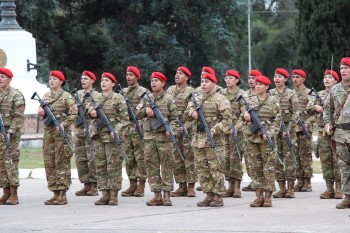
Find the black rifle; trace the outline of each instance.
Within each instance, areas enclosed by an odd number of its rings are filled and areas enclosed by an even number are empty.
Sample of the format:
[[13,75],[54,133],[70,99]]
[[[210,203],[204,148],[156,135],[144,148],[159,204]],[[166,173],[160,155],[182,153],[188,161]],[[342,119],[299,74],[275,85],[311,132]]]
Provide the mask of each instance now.
[[100,130],[104,127],[106,126],[108,129],[113,135],[113,139],[116,141],[120,148],[124,156],[125,160],[128,160],[128,158],[125,152],[123,143],[122,142],[118,134],[113,127],[111,123],[105,114],[105,113],[101,107],[94,99],[89,92],[86,92],[83,98],[88,98],[91,102],[93,106],[94,110],[95,109],[100,120],[97,125],[98,130]]
[[301,127],[304,134],[307,138],[309,140],[311,140],[311,136],[307,130],[304,123],[300,118],[299,116],[297,124]]
[[8,158],[8,162],[9,161],[11,165],[13,164],[11,152],[10,154],[10,144],[6,129],[4,125],[3,118],[2,119],[2,115],[0,112],[0,126],[1,132],[3,136],[5,145],[6,145],[6,150]]
[[217,153],[217,148],[215,144],[214,140],[211,134],[210,130],[208,126],[201,108],[197,102],[195,98],[195,94],[193,93],[189,93],[191,94],[187,97],[191,99],[194,105],[194,106],[199,118],[199,124],[197,128],[198,131],[202,131],[204,130],[207,135],[211,148],[214,153],[219,164],[221,165],[221,162],[219,157]]
[[[319,102],[321,107],[322,105],[323,107],[324,103],[323,99],[319,96],[318,92],[313,88],[315,87],[312,87],[309,93],[309,95],[315,96]],[[315,93],[315,95],[312,95],[312,93]]]
[[130,120],[132,121],[136,128],[136,130],[138,134],[142,141],[144,136],[142,130],[134,113],[129,99],[127,95],[124,92],[120,84],[118,84],[116,88],[117,92],[121,94],[123,97],[126,103],[128,111],[129,117]]
[[232,131],[232,137],[234,142],[236,146],[237,153],[240,160],[242,159],[238,143],[238,140],[237,133],[233,124],[232,122],[230,125],[230,127]]
[[[59,130],[59,134],[65,141],[69,147],[72,153],[73,152],[74,152],[73,148],[69,141],[69,138],[64,131],[64,130],[60,124],[51,111],[51,110],[48,105],[48,104],[43,101],[35,91],[30,99],[38,100],[40,104],[40,107],[43,108],[46,116],[46,120],[44,122],[45,126],[48,127],[52,124]],[[36,97],[38,98],[35,98]]]
[[182,128],[183,132],[183,136],[186,140],[191,150],[194,152],[194,150],[190,142],[189,136],[188,132],[186,128],[179,117],[177,117],[177,121],[180,127]]
[[156,129],[163,125],[166,131],[168,131],[170,139],[173,143],[177,150],[182,160],[184,160],[184,158],[183,154],[182,154],[177,141],[174,135],[172,130],[168,124],[160,111],[159,107],[150,99],[149,95],[146,90],[140,97],[146,99],[149,103],[149,104],[152,109],[157,120],[152,126],[153,129]]
[[296,163],[296,159],[295,155],[293,151],[293,146],[294,146],[290,138],[289,131],[288,133],[287,128],[283,121],[281,121],[281,127],[282,133],[285,132],[286,134],[286,139],[291,153],[293,157],[294,162]]

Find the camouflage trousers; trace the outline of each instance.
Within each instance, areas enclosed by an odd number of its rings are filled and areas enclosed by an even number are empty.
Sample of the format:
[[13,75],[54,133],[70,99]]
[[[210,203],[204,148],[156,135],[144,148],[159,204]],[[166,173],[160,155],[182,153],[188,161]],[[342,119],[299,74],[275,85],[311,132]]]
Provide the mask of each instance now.
[[130,134],[128,135],[124,135],[124,141],[125,151],[128,157],[128,159],[126,162],[126,172],[130,180],[133,179],[145,180],[147,177],[146,170],[145,166],[144,147],[143,143],[138,134]]
[[244,153],[243,154],[244,163],[246,168],[247,175],[250,177],[251,177],[250,170],[251,163],[249,158],[249,154],[247,152],[247,139],[246,141],[245,136],[243,133],[243,136],[242,149]]
[[95,155],[93,149],[94,140],[91,140],[90,146],[87,142],[85,137],[76,137],[75,140],[75,158],[78,174],[79,179],[81,183],[96,183],[96,174],[95,159]]
[[[178,152],[174,146],[174,158],[175,162],[174,171],[174,176],[176,183],[195,183],[197,180],[197,176],[195,168],[194,153],[191,148],[186,139],[187,138],[181,137],[177,137],[178,143],[179,143],[179,147],[185,159],[186,160],[182,160]],[[191,142],[191,138],[189,141]],[[194,151],[194,146],[193,149]]]
[[296,158],[296,177],[299,178],[311,178],[313,177],[312,158],[312,152],[311,141],[307,139],[303,132],[297,132],[297,137]]
[[[96,166],[97,184],[99,190],[114,190],[119,191],[122,187],[122,163],[124,158],[120,148],[118,144],[114,141],[109,140],[110,135],[105,133],[101,138],[95,139],[95,144],[94,149],[96,157],[96,161],[95,162]],[[101,136],[101,132],[99,135]]]
[[169,191],[173,191],[174,187],[174,180],[173,176],[174,162],[173,145],[170,141],[163,142],[165,141],[158,141],[150,139],[145,139],[144,141],[145,145],[144,149],[146,169],[150,187],[152,192]]
[[327,182],[340,182],[341,180],[340,171],[338,163],[338,158],[332,147],[332,145],[331,136],[327,135],[323,137],[323,132],[319,132],[318,137],[317,144],[315,150],[316,155],[320,158],[323,176],[324,180]]
[[350,195],[350,153],[349,149],[350,149],[350,145],[348,142],[349,147],[348,147],[346,143],[342,143],[336,142],[336,149],[337,155],[339,158],[338,164],[339,166],[341,175],[342,191],[345,195]]
[[275,175],[275,167],[276,161],[275,152],[271,148],[267,142],[263,143],[256,143],[249,141],[247,143],[247,152],[249,154],[251,161],[250,172],[252,181],[251,185],[253,189],[263,189],[266,191],[274,191]]
[[[232,135],[225,135],[225,180],[235,179],[238,180],[242,180],[243,173],[242,168],[243,170],[241,159],[239,159],[239,156],[237,150],[237,146],[233,140]],[[238,136],[239,141],[238,145],[240,152],[241,156],[243,156],[243,149],[242,151],[243,145],[243,139]]]
[[18,166],[20,155],[19,146],[21,133],[19,132],[10,135],[10,153],[12,157],[12,160],[13,164],[11,165],[9,160],[8,159],[8,155],[6,150],[6,146],[3,139],[0,140],[0,148],[1,152],[0,161],[0,187],[15,186],[19,186],[19,171]]
[[[48,189],[51,191],[68,189],[71,183],[71,165],[70,161],[72,154],[67,144],[64,140],[59,134],[54,126],[50,126],[52,127],[45,128],[43,140],[43,155],[46,177],[48,184]],[[68,129],[64,132],[71,138],[71,133]]]
[[[290,149],[287,140],[282,138],[282,133],[279,133],[277,137],[276,143],[277,145],[277,153],[283,164],[281,164],[277,159],[276,162],[275,171],[276,181],[280,182],[283,181],[295,181],[296,177],[296,159],[295,155],[297,154],[296,151],[297,146],[295,140],[295,135],[293,138],[291,133],[291,140],[294,146]],[[293,155],[291,151],[291,149],[293,151]]]
[[226,190],[224,184],[225,178],[224,180],[225,168],[225,147],[217,144],[217,155],[221,163],[221,164],[218,163],[217,158],[213,151],[209,148],[195,148],[195,155],[196,167],[198,175],[199,182],[202,188],[204,193],[208,193],[211,192],[215,194],[221,195],[225,194]]

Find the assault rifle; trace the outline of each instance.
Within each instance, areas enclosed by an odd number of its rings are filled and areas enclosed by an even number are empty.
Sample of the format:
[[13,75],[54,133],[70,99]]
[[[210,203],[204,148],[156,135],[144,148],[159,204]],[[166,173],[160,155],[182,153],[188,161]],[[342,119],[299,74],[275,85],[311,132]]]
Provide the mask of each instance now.
[[290,138],[289,131],[288,133],[287,128],[283,121],[281,121],[281,128],[282,132],[285,132],[286,134],[286,139],[291,153],[293,157],[294,162],[296,162],[296,158],[294,153],[293,150],[293,146],[294,146]]
[[134,113],[129,99],[127,95],[124,92],[120,84],[118,84],[116,88],[117,92],[121,94],[123,97],[126,103],[128,111],[129,117],[130,120],[132,121],[136,128],[136,130],[138,134],[142,141],[144,136],[142,130]]
[[307,130],[304,123],[300,118],[299,116],[297,124],[301,127],[304,134],[307,138],[309,140],[311,140],[311,136]]
[[88,98],[91,102],[93,106],[94,110],[95,109],[100,120],[97,125],[98,130],[100,130],[104,127],[106,126],[108,129],[113,135],[113,139],[116,141],[120,148],[124,156],[125,160],[128,160],[128,158],[125,152],[123,143],[122,142],[118,134],[115,130],[111,123],[105,114],[105,113],[101,107],[95,100],[88,91],[83,97],[84,98]]
[[11,165],[13,164],[11,152],[10,154],[10,145],[9,140],[6,129],[4,125],[3,118],[2,119],[2,115],[0,112],[0,126],[1,132],[3,136],[5,145],[6,145],[6,150],[8,158],[8,162],[9,161]]
[[197,128],[199,132],[204,130],[207,135],[211,148],[214,153],[219,164],[221,165],[221,162],[219,157],[217,153],[217,148],[215,144],[214,140],[211,134],[210,130],[208,126],[201,108],[197,102],[195,98],[195,94],[193,93],[189,93],[191,94],[187,97],[191,99],[194,105],[194,106],[199,118],[199,124]]
[[314,88],[313,86],[310,90],[309,94],[310,96],[313,92],[314,93],[316,94],[311,96],[315,96],[319,102],[321,107],[322,105],[323,107],[324,103],[323,99],[319,96],[318,92],[314,89]]
[[190,142],[189,136],[188,132],[186,128],[179,117],[177,115],[177,121],[179,126],[182,128],[183,136],[186,140],[191,150],[194,152],[194,150]]
[[[48,127],[53,124],[59,130],[59,134],[65,141],[69,147],[72,153],[73,152],[74,152],[73,148],[69,141],[69,138],[64,131],[64,130],[56,118],[51,111],[47,103],[46,103],[41,99],[37,93],[38,92],[34,92],[31,98],[31,99],[38,100],[40,104],[40,107],[43,108],[46,116],[46,118],[44,122],[45,126]],[[36,97],[38,98],[35,98]]]
[[180,149],[177,141],[174,135],[172,130],[166,121],[161,112],[159,108],[151,99],[147,91],[140,96],[140,98],[143,98],[148,101],[150,106],[152,109],[157,120],[152,126],[153,129],[157,129],[161,126],[163,125],[166,131],[168,131],[170,139],[173,143],[173,144],[176,148],[182,160],[184,160],[184,157]]
[[242,159],[238,143],[238,140],[237,133],[233,124],[232,122],[230,125],[230,127],[232,131],[232,137],[234,142],[236,146],[237,153],[240,160]]

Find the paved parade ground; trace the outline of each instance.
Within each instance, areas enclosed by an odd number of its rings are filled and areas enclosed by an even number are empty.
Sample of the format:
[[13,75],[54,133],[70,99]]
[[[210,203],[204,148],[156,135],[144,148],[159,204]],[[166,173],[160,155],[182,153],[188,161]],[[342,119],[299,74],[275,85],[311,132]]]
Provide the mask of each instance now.
[[[334,207],[340,200],[320,200],[319,195],[326,188],[319,174],[314,178],[313,187],[314,192],[306,193],[296,193],[296,199],[273,199],[273,208],[252,208],[248,206],[255,196],[254,192],[242,192],[243,197],[239,199],[229,198],[224,199],[224,208],[214,208],[210,207],[202,208],[197,207],[196,203],[204,198],[204,194],[197,192],[197,197],[193,198],[183,197],[171,199],[174,206],[170,207],[161,206],[155,207],[149,207],[144,204],[154,196],[147,185],[145,197],[121,197],[119,192],[119,206],[96,206],[92,204],[99,197],[77,197],[73,193],[82,187],[77,179],[73,179],[73,183],[67,194],[68,205],[62,206],[44,206],[44,201],[53,195],[46,189],[46,179],[21,179],[21,185],[19,189],[19,198],[20,204],[16,206],[0,206],[0,214],[1,232],[122,232],[152,232],[156,233],[177,232],[289,232],[350,232],[350,209],[338,210]],[[124,178],[123,189],[128,188],[128,181]],[[243,185],[247,184],[245,177]]]

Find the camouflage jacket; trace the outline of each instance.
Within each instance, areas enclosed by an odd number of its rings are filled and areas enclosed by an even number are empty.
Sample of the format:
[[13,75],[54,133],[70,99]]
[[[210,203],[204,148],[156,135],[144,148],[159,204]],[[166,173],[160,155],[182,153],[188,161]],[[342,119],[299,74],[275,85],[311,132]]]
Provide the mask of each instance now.
[[[313,98],[314,102],[312,102],[310,101],[307,106],[307,110],[314,113],[313,123],[316,124],[318,131],[321,132],[324,130],[323,113],[319,113],[315,111],[315,107],[316,105],[320,105],[319,100],[318,102],[317,98]],[[329,94],[330,91],[326,90],[321,90],[323,91],[319,91],[318,94],[324,102]]]
[[[308,111],[307,108],[307,106],[311,106],[309,107],[312,108],[312,106],[315,102],[314,97],[313,97],[309,95],[310,89],[309,89],[304,86],[301,91],[295,90],[299,103],[299,116],[300,118],[304,123],[308,125],[308,128],[307,128],[309,132],[312,132],[312,123],[314,120],[314,114],[312,111]],[[298,125],[295,126],[295,131],[297,132],[301,132],[302,130],[302,128]]]
[[[216,85],[214,91],[215,92],[222,94],[224,89],[225,88],[220,87],[222,86]],[[203,94],[203,92],[201,86],[198,87],[193,91],[198,94]]]
[[[230,92],[226,87],[223,91],[223,95],[230,101],[232,114],[232,121],[236,129],[239,129],[236,131],[240,131],[242,127],[242,121],[240,117],[242,113],[241,112],[241,107],[240,102],[236,101],[237,98],[241,95],[245,96],[245,91],[244,91],[238,87],[234,90],[236,91]],[[225,133],[228,134],[230,134],[230,129],[229,131]]]

